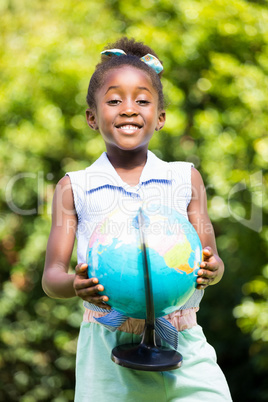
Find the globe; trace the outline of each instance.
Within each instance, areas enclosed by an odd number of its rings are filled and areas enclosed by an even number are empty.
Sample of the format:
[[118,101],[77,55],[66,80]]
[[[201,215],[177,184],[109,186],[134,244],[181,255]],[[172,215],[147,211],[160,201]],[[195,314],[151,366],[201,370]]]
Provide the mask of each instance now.
[[[143,221],[142,228],[145,240],[147,260],[151,274],[151,282],[155,313],[157,318],[173,312],[186,303],[194,292],[196,287],[197,272],[202,258],[202,246],[196,231],[189,221],[175,210],[169,207],[156,205],[149,208],[142,208]],[[87,254],[88,276],[98,278],[100,284],[104,285],[104,291],[99,293],[109,296],[108,303],[112,308],[129,317],[142,319],[146,318],[146,301],[144,280],[143,259],[138,219],[138,210],[130,213],[126,213],[120,209],[116,209],[97,225],[89,240]]]

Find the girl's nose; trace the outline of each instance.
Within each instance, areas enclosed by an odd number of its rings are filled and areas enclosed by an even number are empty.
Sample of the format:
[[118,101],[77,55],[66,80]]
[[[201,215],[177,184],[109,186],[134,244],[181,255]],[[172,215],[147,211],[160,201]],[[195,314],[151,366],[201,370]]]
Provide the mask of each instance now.
[[138,114],[137,110],[136,105],[131,102],[126,103],[128,104],[123,105],[122,110],[121,108],[121,113],[120,113],[121,115],[130,116],[136,115]]

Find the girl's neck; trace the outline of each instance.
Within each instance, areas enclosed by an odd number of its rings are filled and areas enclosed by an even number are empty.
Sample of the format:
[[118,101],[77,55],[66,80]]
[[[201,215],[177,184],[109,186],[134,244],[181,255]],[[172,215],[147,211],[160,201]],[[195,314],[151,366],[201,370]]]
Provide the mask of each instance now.
[[142,167],[146,164],[147,156],[147,149],[134,151],[125,151],[118,149],[116,153],[112,152],[107,149],[107,154],[108,158],[115,169],[129,170],[134,169],[138,167]]
[[146,163],[147,157],[147,150],[134,152],[132,151],[124,151],[118,150],[119,152],[115,153],[109,152],[107,148],[107,154],[108,158],[115,169],[117,173],[123,181],[131,186],[136,186],[139,182],[142,171]]

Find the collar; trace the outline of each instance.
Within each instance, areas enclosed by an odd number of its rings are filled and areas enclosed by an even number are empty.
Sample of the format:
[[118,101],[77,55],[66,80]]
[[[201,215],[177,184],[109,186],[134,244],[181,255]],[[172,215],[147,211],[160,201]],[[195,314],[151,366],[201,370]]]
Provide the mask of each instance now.
[[164,180],[165,181],[171,182],[169,170],[169,165],[167,162],[163,161],[150,151],[147,151],[147,160],[142,172],[139,183],[138,185],[134,187],[129,185],[122,180],[109,160],[106,152],[103,152],[101,156],[90,166],[86,170],[86,189],[89,191],[94,190],[107,185],[114,187],[119,187],[130,190],[132,189],[134,190],[138,187],[145,183],[150,181],[154,181],[159,182]]

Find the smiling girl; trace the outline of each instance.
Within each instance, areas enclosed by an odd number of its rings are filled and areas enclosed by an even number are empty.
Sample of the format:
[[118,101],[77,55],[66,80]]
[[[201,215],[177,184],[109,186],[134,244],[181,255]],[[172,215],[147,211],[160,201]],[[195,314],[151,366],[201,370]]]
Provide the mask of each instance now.
[[[149,143],[155,131],[161,130],[165,123],[164,99],[161,81],[162,65],[154,51],[143,44],[123,37],[102,52],[102,60],[96,67],[88,88],[86,117],[89,126],[94,130],[98,130],[106,145],[106,150],[94,164],[82,171],[68,173],[58,184],[54,195],[51,233],[49,237],[42,287],[51,298],[68,298],[76,296],[84,300],[85,311],[78,341],[75,402],[100,401],[136,401],[201,401],[211,402],[232,401],[224,375],[216,362],[215,350],[207,343],[201,327],[197,324],[196,315],[206,287],[218,283],[222,278],[224,266],[217,252],[213,228],[207,213],[205,188],[200,174],[190,163],[180,162],[167,163],[161,160],[148,150]],[[166,372],[143,372],[125,368],[113,363],[110,358],[111,350],[119,344],[138,343],[144,326],[144,321],[130,318],[114,331],[109,331],[100,321],[110,313],[109,301],[104,288],[97,278],[87,278],[86,252],[88,241],[96,225],[118,205],[127,205],[130,209],[151,199],[170,205],[187,218],[195,226],[202,244],[204,259],[198,272],[196,290],[187,303],[175,312],[164,317],[178,330],[179,350],[184,357],[182,368]],[[75,274],[67,273],[76,236],[78,263]],[[98,291],[104,291],[101,296]]]

